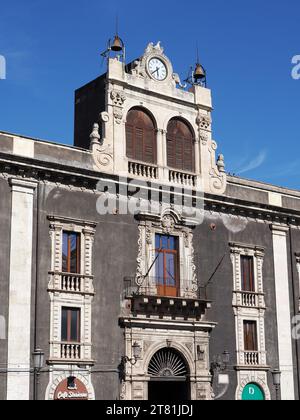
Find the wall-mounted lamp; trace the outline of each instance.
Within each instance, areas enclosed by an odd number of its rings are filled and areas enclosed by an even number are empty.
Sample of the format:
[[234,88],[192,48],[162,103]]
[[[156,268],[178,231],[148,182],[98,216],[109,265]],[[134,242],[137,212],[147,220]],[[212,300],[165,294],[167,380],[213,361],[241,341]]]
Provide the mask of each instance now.
[[212,372],[219,371],[223,371],[227,370],[228,366],[230,362],[230,354],[228,351],[224,351],[222,354],[222,356],[217,356],[211,364],[211,370]]
[[44,354],[43,350],[36,348],[32,354],[33,363],[34,377],[34,400],[38,400],[38,393],[39,379],[40,373],[44,365],[44,358],[45,354]]
[[134,366],[138,361],[141,358],[142,350],[141,346],[136,342],[135,342],[132,347],[132,352],[133,356],[134,357],[130,358],[127,356],[123,357],[122,362],[123,360],[123,364],[129,363]]
[[276,400],[280,400],[280,396],[281,380],[281,374],[282,374],[280,370],[278,369],[276,369],[271,372],[273,377],[273,382],[276,392]]

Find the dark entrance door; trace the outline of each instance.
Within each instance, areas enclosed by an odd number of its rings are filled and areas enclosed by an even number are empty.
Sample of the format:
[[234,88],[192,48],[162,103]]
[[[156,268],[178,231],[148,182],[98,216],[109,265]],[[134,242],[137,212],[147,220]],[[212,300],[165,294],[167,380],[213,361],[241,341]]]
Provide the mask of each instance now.
[[191,399],[190,392],[190,387],[189,382],[185,381],[157,381],[153,380],[149,382],[148,395],[148,400],[151,401],[163,402],[170,401],[174,402],[175,401],[180,402],[184,401],[188,401]]

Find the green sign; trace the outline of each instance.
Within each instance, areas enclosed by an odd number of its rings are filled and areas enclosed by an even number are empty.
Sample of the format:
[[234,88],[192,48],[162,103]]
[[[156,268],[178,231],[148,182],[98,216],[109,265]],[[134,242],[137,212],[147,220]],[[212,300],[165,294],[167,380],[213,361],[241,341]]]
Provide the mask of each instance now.
[[262,390],[258,385],[254,384],[248,384],[244,389],[242,396],[242,400],[245,401],[253,400],[257,401],[261,401],[265,400],[265,396],[263,391]]

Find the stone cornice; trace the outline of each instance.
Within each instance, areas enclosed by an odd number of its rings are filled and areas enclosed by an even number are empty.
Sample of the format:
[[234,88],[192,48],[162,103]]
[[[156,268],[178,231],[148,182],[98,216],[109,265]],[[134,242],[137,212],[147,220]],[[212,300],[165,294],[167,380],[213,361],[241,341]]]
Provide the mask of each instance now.
[[250,250],[263,254],[265,253],[265,248],[260,246],[247,244],[235,242],[229,242],[229,246],[233,249],[246,249]]
[[191,321],[169,320],[165,319],[153,318],[149,319],[134,317],[130,317],[128,318],[120,318],[120,324],[124,327],[132,328],[133,327],[139,328],[154,329],[182,330],[187,330],[204,331],[211,332],[218,324],[213,322],[199,321],[195,322]]
[[[96,192],[98,181],[120,185],[120,180],[118,176],[109,174],[101,173],[92,170],[45,161],[0,153],[0,173],[5,179],[14,178],[26,180],[30,182],[40,182],[51,183]],[[163,194],[190,196],[194,195],[197,200],[204,205],[204,210],[213,213],[228,214],[243,218],[253,219],[264,223],[273,224],[275,223],[300,228],[300,211],[284,208],[278,208],[270,205],[232,198],[230,197],[205,194],[203,198],[200,193],[192,189],[183,191],[178,187],[175,193],[170,192],[170,185],[161,185],[157,182],[142,184],[137,181],[124,177],[121,182],[134,181],[132,185],[136,185],[145,190],[152,190],[159,191],[160,187]]]
[[55,223],[63,223],[74,224],[80,226],[88,227],[94,229],[97,227],[98,223],[96,222],[78,219],[71,218],[58,216],[53,215],[49,215],[47,218],[50,222]]

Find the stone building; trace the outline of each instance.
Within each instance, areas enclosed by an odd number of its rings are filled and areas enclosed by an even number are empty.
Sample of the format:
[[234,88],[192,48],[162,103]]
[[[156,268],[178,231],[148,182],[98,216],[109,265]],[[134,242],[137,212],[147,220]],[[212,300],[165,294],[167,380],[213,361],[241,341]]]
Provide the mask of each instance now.
[[[141,58],[126,66],[118,56],[108,59],[108,72],[75,92],[75,147],[0,132],[0,230],[2,238],[0,289],[0,399],[16,399],[203,400],[214,399],[222,389],[215,375],[220,356],[226,351],[230,353],[230,359],[225,367],[230,380],[223,399],[240,400],[253,393],[261,399],[276,399],[271,371],[279,368],[282,373],[281,399],[299,399],[299,341],[293,339],[293,320],[299,313],[300,233],[300,192],[231,176],[225,172],[224,156],[216,154],[217,145],[212,136],[212,94],[206,86],[195,83],[185,90],[160,44],[150,44]],[[33,371],[32,353],[39,347],[45,352],[45,364],[37,376]]]

